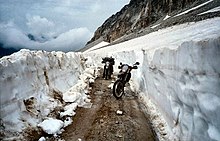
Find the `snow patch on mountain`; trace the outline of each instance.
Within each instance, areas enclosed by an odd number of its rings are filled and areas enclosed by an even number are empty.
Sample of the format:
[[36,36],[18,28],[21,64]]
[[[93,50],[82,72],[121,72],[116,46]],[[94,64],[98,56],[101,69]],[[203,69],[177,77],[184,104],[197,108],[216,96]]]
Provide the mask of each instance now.
[[181,16],[181,15],[189,13],[189,12],[197,9],[213,1],[214,0],[210,0],[208,1],[203,3],[197,6],[183,12],[174,16],[174,17]]
[[103,41],[101,42],[100,43],[85,51],[86,52],[87,52],[100,48],[109,44],[108,42]]
[[197,15],[203,15],[204,14],[216,12],[220,11],[220,6],[214,8],[199,14]]

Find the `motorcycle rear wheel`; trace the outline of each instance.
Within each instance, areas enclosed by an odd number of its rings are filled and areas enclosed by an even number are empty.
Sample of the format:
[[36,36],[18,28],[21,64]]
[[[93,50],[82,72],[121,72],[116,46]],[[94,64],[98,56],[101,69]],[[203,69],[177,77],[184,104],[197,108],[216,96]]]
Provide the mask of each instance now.
[[114,83],[113,88],[113,95],[117,98],[115,99],[120,99],[124,93],[124,84],[119,80],[118,80]]
[[108,67],[105,71],[105,79],[108,80],[109,78],[109,69]]

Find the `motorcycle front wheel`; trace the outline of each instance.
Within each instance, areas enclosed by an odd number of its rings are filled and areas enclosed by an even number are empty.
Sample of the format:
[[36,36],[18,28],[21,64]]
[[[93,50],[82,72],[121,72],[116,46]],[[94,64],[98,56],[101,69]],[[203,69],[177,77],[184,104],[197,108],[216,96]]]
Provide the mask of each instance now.
[[114,83],[113,88],[113,95],[117,98],[115,99],[120,99],[124,93],[124,87],[123,83],[119,80],[118,80]]

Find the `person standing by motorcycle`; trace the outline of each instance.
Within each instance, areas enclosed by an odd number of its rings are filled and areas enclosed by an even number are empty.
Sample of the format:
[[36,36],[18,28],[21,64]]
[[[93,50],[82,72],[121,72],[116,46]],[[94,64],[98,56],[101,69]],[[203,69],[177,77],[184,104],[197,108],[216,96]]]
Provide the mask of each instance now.
[[103,78],[107,79],[111,79],[111,75],[113,74],[113,66],[115,63],[114,58],[111,57],[113,56],[109,57],[102,58],[102,63],[105,63],[104,68],[103,74]]

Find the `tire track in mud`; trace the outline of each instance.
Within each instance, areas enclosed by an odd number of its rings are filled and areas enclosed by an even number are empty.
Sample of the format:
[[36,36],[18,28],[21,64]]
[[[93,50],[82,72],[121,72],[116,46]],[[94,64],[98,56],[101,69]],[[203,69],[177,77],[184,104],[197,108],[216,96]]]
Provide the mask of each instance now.
[[[111,141],[155,141],[157,140],[153,131],[145,114],[141,111],[140,104],[138,101],[138,97],[131,91],[128,89],[125,91],[126,95],[123,95],[122,99],[118,100],[113,96],[112,91],[108,86],[110,85],[112,80],[105,80],[102,78],[97,78],[93,86],[92,91],[90,95],[92,100],[93,105],[90,109],[81,108],[77,108],[76,114],[73,118],[73,123],[65,129],[61,137],[63,139],[66,141]],[[116,114],[117,110],[122,111],[122,114]]]

